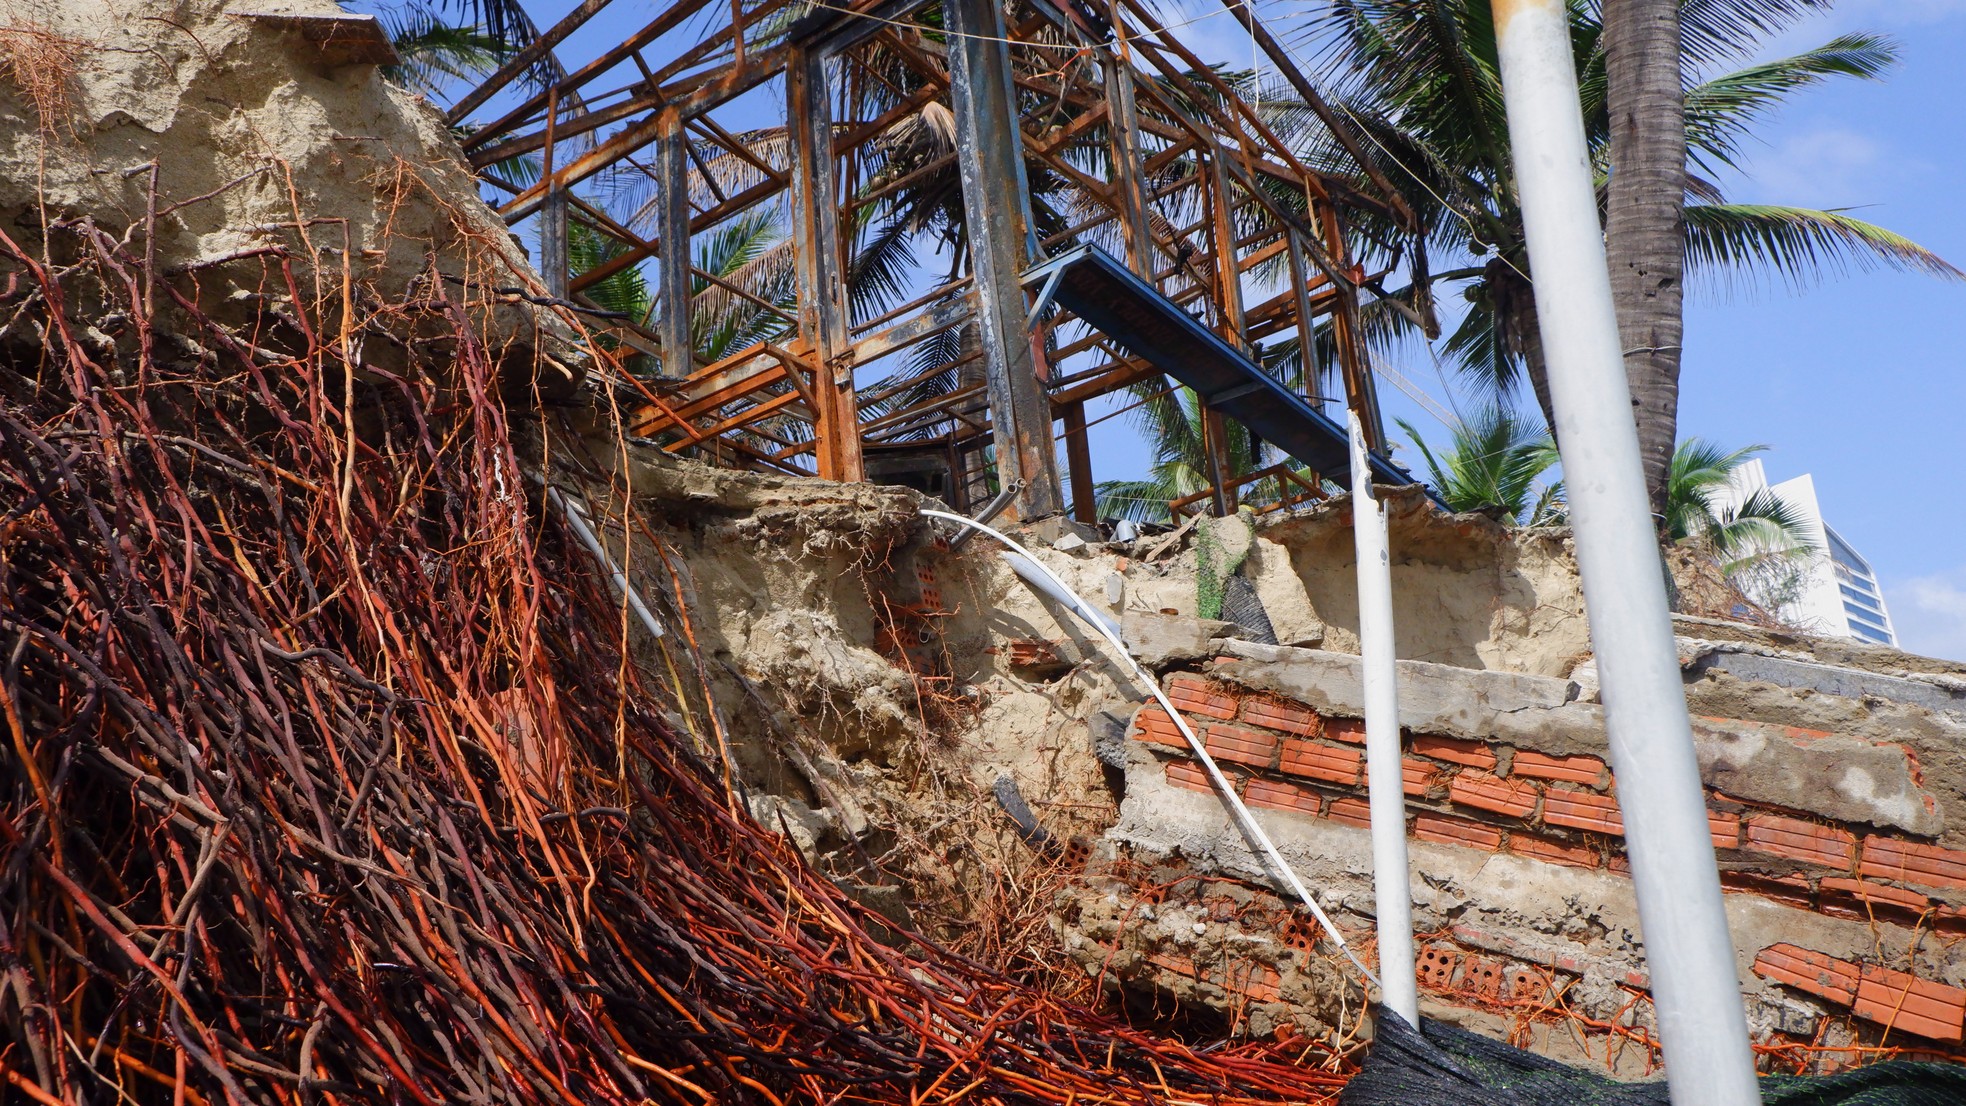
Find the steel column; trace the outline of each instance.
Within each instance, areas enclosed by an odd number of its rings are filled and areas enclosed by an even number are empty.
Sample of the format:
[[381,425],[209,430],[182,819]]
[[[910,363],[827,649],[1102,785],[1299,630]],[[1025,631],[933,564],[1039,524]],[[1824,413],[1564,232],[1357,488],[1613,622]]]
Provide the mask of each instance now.
[[660,212],[658,244],[660,251],[660,326],[663,375],[677,380],[694,372],[690,230],[691,215],[686,154],[687,139],[682,118],[673,108],[661,113],[661,129],[656,145]]
[[1050,403],[1036,374],[1029,341],[1026,299],[1018,281],[1029,260],[1029,205],[1005,27],[996,0],[944,0],[943,11],[952,32],[949,53],[952,104],[956,120],[960,176],[979,305],[978,319],[990,398],[1000,482],[1024,481],[1015,509],[1026,520],[1057,514],[1063,507],[1054,449]]
[[853,377],[854,366],[839,233],[831,141],[832,119],[822,57],[800,49],[787,61],[788,125],[791,140],[793,213],[801,337],[812,358],[817,469],[822,478],[853,482],[865,480]]

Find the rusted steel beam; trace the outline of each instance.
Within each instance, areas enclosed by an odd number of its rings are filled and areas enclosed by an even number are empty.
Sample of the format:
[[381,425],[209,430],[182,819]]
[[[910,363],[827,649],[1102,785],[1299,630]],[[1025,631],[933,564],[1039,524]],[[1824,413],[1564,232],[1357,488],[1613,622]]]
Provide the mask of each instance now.
[[1366,156],[1346,123],[1342,120],[1298,66],[1290,53],[1272,34],[1244,0],[1222,0],[1223,4],[1233,13],[1299,96],[1320,119],[1345,151],[1382,193],[1404,227],[1412,229],[1417,226],[1415,216],[1403,197],[1373,160]]
[[612,0],[584,0],[576,8],[517,52],[492,75],[458,101],[447,114],[447,122],[454,126],[524,72],[549,54],[557,45],[608,5]]
[[1093,525],[1099,522],[1096,499],[1096,487],[1092,472],[1087,423],[1083,402],[1064,405],[1062,412],[1074,519],[1081,523]]
[[1108,112],[1112,121],[1109,136],[1120,213],[1126,232],[1127,262],[1136,273],[1144,277],[1150,276],[1154,266],[1152,242],[1145,191],[1145,172],[1141,156],[1141,136],[1129,47],[1115,6],[1112,10],[1119,55],[1107,59],[1104,66]]
[[1001,482],[1024,481],[1015,506],[1020,518],[1034,519],[1059,513],[1063,506],[1051,431],[1051,411],[1038,378],[1028,338],[1027,300],[1018,280],[1028,262],[1029,207],[1022,158],[1023,147],[1000,8],[994,0],[944,0],[943,11],[953,33],[949,49],[951,91],[958,136],[959,166],[979,303],[978,319],[997,445],[996,458]]
[[687,377],[695,368],[692,326],[693,300],[690,267],[691,209],[685,148],[688,141],[682,118],[672,107],[659,112],[657,141],[658,199],[660,212],[658,240],[663,253],[659,271],[660,333],[662,340],[662,375],[673,380]]
[[797,48],[786,68],[787,119],[792,157],[792,216],[801,336],[815,363],[815,460],[821,477],[855,483],[865,479],[854,389],[854,366],[840,241],[832,140],[832,115],[824,71],[825,55]]

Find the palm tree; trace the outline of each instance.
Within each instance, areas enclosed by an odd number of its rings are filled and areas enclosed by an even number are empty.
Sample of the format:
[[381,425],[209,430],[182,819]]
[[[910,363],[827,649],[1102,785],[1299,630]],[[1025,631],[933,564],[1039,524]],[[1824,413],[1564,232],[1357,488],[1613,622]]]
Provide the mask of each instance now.
[[1540,478],[1559,461],[1554,443],[1547,432],[1503,406],[1497,404],[1450,428],[1450,445],[1437,455],[1415,428],[1403,420],[1398,422],[1420,452],[1429,472],[1430,482],[1441,501],[1452,510],[1496,512],[1512,522],[1530,526],[1558,521],[1562,512],[1560,483],[1539,483]]
[[1767,489],[1759,490],[1733,506],[1719,506],[1720,492],[1730,484],[1734,473],[1745,461],[1769,447],[1757,444],[1729,451],[1693,436],[1680,442],[1672,455],[1662,530],[1671,541],[1697,543],[1711,550],[1728,574],[1771,558],[1793,557],[1814,551],[1802,518]]
[[[1354,126],[1356,143],[1401,190],[1418,219],[1417,232],[1363,212],[1354,222],[1359,240],[1401,244],[1382,248],[1379,261],[1403,256],[1413,279],[1369,306],[1367,338],[1384,346],[1418,332],[1437,339],[1441,329],[1434,303],[1445,291],[1458,290],[1467,307],[1443,348],[1464,374],[1498,396],[1508,396],[1526,374],[1547,419],[1549,404],[1533,294],[1511,166],[1489,0],[1346,0],[1315,20],[1312,33],[1327,61],[1327,90]],[[1893,267],[1960,279],[1966,274],[1900,235],[1837,211],[1730,203],[1710,175],[1733,166],[1755,126],[1792,94],[1833,77],[1876,79],[1896,62],[1896,47],[1882,36],[1849,33],[1797,55],[1720,71],[1749,57],[1767,37],[1828,6],[1826,0],[1681,0],[1681,46],[1685,58],[1684,125],[1687,154],[1684,220],[1686,266],[1693,277],[1769,276],[1795,283],[1842,269]],[[1608,177],[1611,128],[1598,0],[1569,0],[1588,141],[1601,178]],[[1642,441],[1672,441],[1677,402],[1659,381],[1642,398]],[[1327,170],[1368,183],[1336,141],[1328,138],[1312,154]],[[1656,493],[1667,477],[1657,449],[1647,473]]]
[[[1201,404],[1196,394],[1184,386],[1164,390],[1154,384],[1136,385],[1131,392],[1142,397],[1139,420],[1143,433],[1153,445],[1154,457],[1147,478],[1099,482],[1095,487],[1097,510],[1101,518],[1120,518],[1143,522],[1172,522],[1170,502],[1209,488],[1213,483],[1204,442]],[[1224,419],[1227,452],[1231,457],[1248,458],[1250,467],[1258,467],[1259,444],[1243,425]],[[1285,494],[1285,489],[1273,478],[1247,484],[1239,497],[1253,506],[1276,502]]]

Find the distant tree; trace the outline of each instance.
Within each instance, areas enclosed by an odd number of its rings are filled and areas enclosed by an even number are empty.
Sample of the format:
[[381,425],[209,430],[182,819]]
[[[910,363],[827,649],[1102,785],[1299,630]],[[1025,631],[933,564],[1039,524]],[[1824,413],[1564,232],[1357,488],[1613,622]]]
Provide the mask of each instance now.
[[1555,521],[1562,513],[1560,484],[1538,482],[1559,461],[1553,440],[1539,425],[1498,404],[1451,428],[1449,446],[1436,453],[1410,423],[1398,421],[1427,465],[1430,483],[1443,503],[1452,510],[1497,512],[1513,524],[1534,525]]
[[1760,557],[1781,556],[1812,550],[1803,518],[1769,490],[1761,489],[1733,506],[1721,506],[1719,492],[1732,481],[1734,472],[1746,461],[1769,447],[1757,444],[1729,451],[1693,436],[1680,442],[1672,456],[1662,531],[1674,542],[1696,542],[1710,547],[1725,568]]
[[[1097,510],[1101,518],[1121,518],[1144,522],[1171,522],[1170,502],[1206,489],[1213,484],[1203,437],[1201,404],[1194,391],[1182,386],[1162,391],[1158,384],[1136,386],[1133,393],[1145,397],[1139,407],[1141,430],[1154,451],[1147,478],[1099,482],[1095,487]],[[1244,426],[1232,420],[1224,420],[1227,455],[1255,462],[1256,442]],[[1243,486],[1240,501],[1257,506],[1278,501],[1286,491],[1274,477]]]

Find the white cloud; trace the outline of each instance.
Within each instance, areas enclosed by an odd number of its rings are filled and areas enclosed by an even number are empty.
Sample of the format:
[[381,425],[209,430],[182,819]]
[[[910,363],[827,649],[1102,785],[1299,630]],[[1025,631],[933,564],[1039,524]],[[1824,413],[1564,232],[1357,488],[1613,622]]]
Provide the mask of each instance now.
[[1902,647],[1911,652],[1954,660],[1966,660],[1966,566],[1951,571],[1907,580],[1885,588],[1885,597]]

